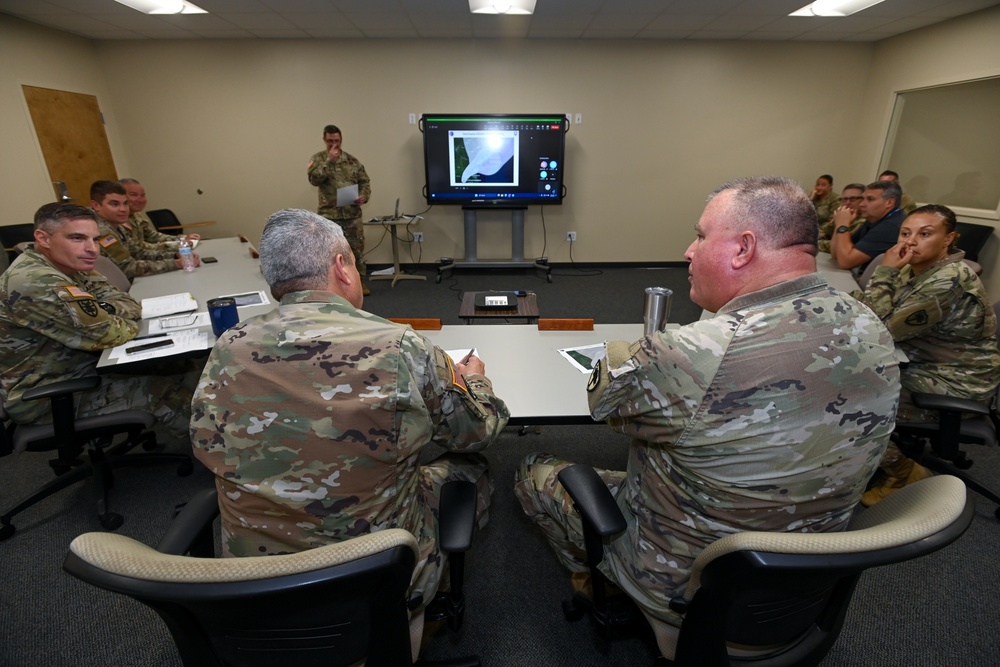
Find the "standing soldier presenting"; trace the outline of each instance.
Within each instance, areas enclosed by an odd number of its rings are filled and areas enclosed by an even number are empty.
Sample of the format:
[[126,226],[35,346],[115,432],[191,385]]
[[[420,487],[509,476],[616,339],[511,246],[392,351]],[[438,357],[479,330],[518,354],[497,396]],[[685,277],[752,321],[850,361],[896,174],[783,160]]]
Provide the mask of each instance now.
[[[334,125],[326,125],[322,136],[327,149],[313,155],[308,165],[308,179],[312,185],[318,187],[319,202],[318,214],[338,224],[343,230],[353,253],[357,270],[363,278],[366,274],[364,258],[364,233],[362,220],[361,205],[367,203],[371,196],[370,180],[364,167],[359,160],[342,149],[342,137],[340,129]],[[358,190],[354,203],[338,206],[338,190],[355,185]],[[364,296],[370,293],[368,287],[362,284]]]

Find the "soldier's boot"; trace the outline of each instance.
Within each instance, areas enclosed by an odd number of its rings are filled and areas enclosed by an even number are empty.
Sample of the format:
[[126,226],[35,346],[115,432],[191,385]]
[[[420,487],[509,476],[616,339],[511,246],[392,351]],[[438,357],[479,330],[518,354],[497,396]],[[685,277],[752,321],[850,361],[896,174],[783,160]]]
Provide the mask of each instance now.
[[903,457],[889,469],[885,469],[886,477],[881,484],[872,488],[863,494],[860,501],[863,506],[870,507],[876,504],[893,493],[906,486],[931,476],[933,472],[911,459]]

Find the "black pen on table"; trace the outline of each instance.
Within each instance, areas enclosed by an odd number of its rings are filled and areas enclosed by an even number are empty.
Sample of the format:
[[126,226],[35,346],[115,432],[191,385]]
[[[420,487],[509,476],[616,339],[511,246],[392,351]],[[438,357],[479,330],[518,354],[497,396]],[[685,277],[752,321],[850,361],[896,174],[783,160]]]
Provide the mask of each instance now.
[[132,341],[149,339],[168,336],[170,334],[164,333],[159,333],[157,334],[150,334],[141,336],[133,337]]

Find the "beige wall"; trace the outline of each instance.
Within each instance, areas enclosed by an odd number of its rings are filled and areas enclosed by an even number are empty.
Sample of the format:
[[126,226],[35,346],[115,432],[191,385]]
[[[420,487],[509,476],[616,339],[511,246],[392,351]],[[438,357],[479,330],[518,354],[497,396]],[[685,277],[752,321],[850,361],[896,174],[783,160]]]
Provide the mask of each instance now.
[[[345,131],[345,148],[365,161],[375,192],[365,217],[390,214],[398,196],[406,213],[424,210],[421,134],[406,122],[408,112],[506,112],[583,113],[583,123],[569,131],[566,162],[568,197],[562,207],[545,207],[546,255],[556,263],[570,260],[565,231],[578,231],[572,258],[578,261],[680,261],[707,192],[728,178],[772,172],[793,177],[808,188],[819,173],[833,172],[839,184],[875,175],[894,89],[979,77],[1000,66],[994,37],[1000,27],[1000,8],[877,44],[612,41],[332,41],[88,42],[0,15],[0,57],[14,65],[1,71],[0,127],[7,147],[1,172],[18,194],[0,204],[0,215],[17,223],[49,197],[48,182],[19,91],[21,82],[97,94],[108,117],[108,130],[120,174],[140,178],[147,186],[153,207],[172,207],[183,220],[217,219],[217,234],[244,233],[257,238],[269,212],[287,206],[315,208],[315,193],[304,177],[305,162],[321,146],[321,126],[333,121]],[[424,216],[423,262],[462,254],[461,210],[439,205]],[[509,256],[509,213],[481,213],[480,258]],[[539,206],[527,211],[526,256],[544,253]],[[369,255],[370,262],[386,262],[390,258],[387,241]],[[371,228],[367,245],[374,247],[381,233]]]

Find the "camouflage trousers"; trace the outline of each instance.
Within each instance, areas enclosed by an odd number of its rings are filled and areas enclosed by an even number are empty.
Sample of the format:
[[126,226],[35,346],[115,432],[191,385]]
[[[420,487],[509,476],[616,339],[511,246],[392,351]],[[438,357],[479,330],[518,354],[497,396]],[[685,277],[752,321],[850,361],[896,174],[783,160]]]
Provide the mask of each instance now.
[[354,255],[356,267],[361,277],[364,278],[367,272],[366,263],[364,259],[364,244],[365,240],[363,223],[361,218],[351,219],[337,219],[329,218],[341,227],[352,251]]
[[439,589],[448,591],[446,559],[436,544],[439,520],[439,499],[441,489],[446,482],[461,480],[475,483],[477,488],[476,509],[476,522],[481,529],[488,521],[492,490],[492,483],[488,476],[487,461],[482,455],[447,453],[427,464],[419,467],[419,488],[423,501],[422,526],[399,525],[417,536],[420,558],[416,565],[410,588],[411,599],[417,592],[423,595],[423,604],[411,614],[416,615],[431,602]]
[[[515,475],[514,491],[524,511],[540,528],[562,565],[572,572],[587,572],[581,517],[557,477],[561,470],[574,464],[544,453],[535,453],[527,456],[521,463]],[[626,473],[622,471],[612,471],[597,469],[598,474],[611,490],[613,495],[617,495]]]

